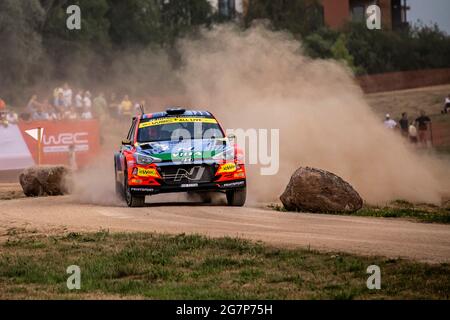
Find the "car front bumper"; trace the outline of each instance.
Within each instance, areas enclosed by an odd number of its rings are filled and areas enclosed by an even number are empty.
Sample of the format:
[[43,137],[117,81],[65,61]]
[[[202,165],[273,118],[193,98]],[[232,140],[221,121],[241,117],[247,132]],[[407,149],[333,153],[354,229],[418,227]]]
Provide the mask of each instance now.
[[242,180],[238,180],[219,182],[198,183],[194,183],[174,185],[148,186],[143,185],[135,186],[137,185],[130,186],[130,190],[132,194],[141,195],[148,195],[162,193],[170,193],[183,192],[196,191],[223,192],[229,190],[237,189],[241,189],[246,187],[246,180],[244,179]]

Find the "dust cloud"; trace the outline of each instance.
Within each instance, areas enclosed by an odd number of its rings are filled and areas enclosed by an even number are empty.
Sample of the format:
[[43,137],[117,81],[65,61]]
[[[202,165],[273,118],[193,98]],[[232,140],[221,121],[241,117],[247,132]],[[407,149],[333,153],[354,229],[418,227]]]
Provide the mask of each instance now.
[[[145,55],[140,55],[133,69],[139,74],[139,85],[144,81],[142,74],[151,74],[153,79],[163,79],[171,85],[156,95],[170,99],[160,101],[160,105],[153,103],[150,112],[163,109],[166,101],[197,109],[210,110],[226,128],[280,129],[280,168],[278,174],[271,176],[260,176],[259,165],[248,165],[248,198],[255,202],[270,202],[278,199],[294,170],[301,166],[310,166],[328,170],[349,181],[368,203],[379,204],[398,199],[416,202],[440,203],[442,195],[450,190],[449,182],[449,171],[442,161],[427,155],[420,155],[404,142],[402,138],[385,129],[368,105],[359,86],[355,83],[350,70],[336,61],[313,60],[304,56],[299,42],[283,32],[274,32],[261,25],[243,31],[231,26],[224,26],[202,31],[200,36],[179,41],[177,47],[182,63],[176,70],[158,69],[145,70]],[[88,195],[93,199],[104,198],[114,185],[108,179],[108,186],[97,185]],[[126,80],[133,82],[133,76],[129,74]],[[108,161],[112,163],[112,153],[108,153]],[[89,179],[95,179],[96,175],[88,174]],[[100,175],[112,175],[112,171]]]

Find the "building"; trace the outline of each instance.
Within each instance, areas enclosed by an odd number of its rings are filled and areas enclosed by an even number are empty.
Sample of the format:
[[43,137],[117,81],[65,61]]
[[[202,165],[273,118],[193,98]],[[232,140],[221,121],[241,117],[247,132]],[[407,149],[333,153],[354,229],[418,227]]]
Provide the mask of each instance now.
[[406,12],[409,8],[407,5],[407,0],[321,0],[324,11],[324,20],[325,24],[334,29],[339,29],[349,21],[357,21],[361,22],[365,21],[365,13],[368,6],[376,4],[380,7],[382,24],[383,28],[391,30],[402,28],[407,22]]
[[222,16],[228,18],[233,18],[237,16],[241,16],[246,14],[248,6],[248,0],[208,0],[213,8]]

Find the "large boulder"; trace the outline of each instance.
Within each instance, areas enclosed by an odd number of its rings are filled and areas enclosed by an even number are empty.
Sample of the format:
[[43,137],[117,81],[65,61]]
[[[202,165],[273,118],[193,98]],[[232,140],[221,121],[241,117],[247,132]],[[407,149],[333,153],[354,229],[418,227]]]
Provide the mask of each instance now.
[[363,200],[350,184],[334,174],[323,170],[307,167],[302,167],[295,171],[290,180],[290,181],[280,199],[286,209],[290,211],[323,212],[353,212],[359,210],[363,204]]
[[70,171],[66,166],[34,166],[24,170],[19,177],[20,183],[25,195],[32,197],[37,196],[60,195],[68,193],[68,182]]

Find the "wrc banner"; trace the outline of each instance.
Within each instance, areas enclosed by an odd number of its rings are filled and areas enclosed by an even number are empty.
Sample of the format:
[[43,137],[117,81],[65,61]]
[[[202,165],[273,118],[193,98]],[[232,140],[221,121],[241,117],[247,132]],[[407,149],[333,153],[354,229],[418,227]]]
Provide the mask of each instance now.
[[97,120],[62,120],[60,121],[33,121],[27,122],[21,121],[16,124],[9,124],[5,126],[0,125],[0,171],[22,169],[38,163],[40,149],[41,164],[60,164],[69,165],[71,151],[75,153],[75,160],[78,167],[86,165],[91,159],[97,155],[100,148],[100,134],[99,125]]

